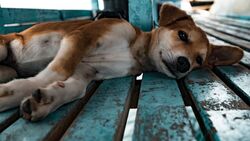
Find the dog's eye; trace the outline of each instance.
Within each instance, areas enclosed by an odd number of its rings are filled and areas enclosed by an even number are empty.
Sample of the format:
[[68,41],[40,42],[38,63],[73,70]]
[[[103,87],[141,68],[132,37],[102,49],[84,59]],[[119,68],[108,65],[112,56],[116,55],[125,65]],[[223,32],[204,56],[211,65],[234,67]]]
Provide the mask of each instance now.
[[179,32],[178,30],[178,35],[181,40],[185,42],[188,42],[188,36],[186,32],[180,30]]
[[202,57],[201,56],[197,56],[196,58],[196,62],[200,65],[202,65],[203,61]]

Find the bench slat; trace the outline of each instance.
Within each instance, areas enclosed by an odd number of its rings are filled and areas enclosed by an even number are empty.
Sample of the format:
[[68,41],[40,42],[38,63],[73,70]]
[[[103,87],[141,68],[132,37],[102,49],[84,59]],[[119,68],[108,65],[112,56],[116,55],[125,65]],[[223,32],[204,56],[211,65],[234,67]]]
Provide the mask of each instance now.
[[3,27],[4,23],[2,19],[3,19],[2,9],[0,7],[0,20],[1,18],[0,23],[0,34],[3,34],[4,32],[4,28]]
[[[32,140],[42,140],[42,139],[54,141],[52,140],[58,140],[66,130],[68,126],[72,123],[72,121],[76,116],[85,104],[89,99],[101,82],[92,82],[88,85],[85,96],[79,100],[75,102],[70,103],[60,108],[41,121],[36,123],[29,122],[22,119],[20,118],[18,121],[17,119],[19,118],[19,114],[16,110],[4,112],[5,113],[0,113],[0,115],[10,115],[10,112],[14,113],[14,114],[10,116],[12,118],[10,122],[15,122],[12,120],[17,120],[16,122],[10,126],[11,127],[6,126],[4,127],[8,127],[3,133],[4,134],[0,134],[0,140],[14,140],[12,141],[25,139]],[[40,132],[40,130],[38,130],[42,127],[44,129]],[[6,125],[6,121],[2,123]],[[38,131],[39,131],[38,133],[34,133]],[[26,129],[24,130],[21,129]]]
[[250,52],[250,42],[249,42],[245,40],[239,39],[240,38],[233,37],[224,33],[219,32],[215,30],[205,27],[205,26],[198,23],[197,23],[206,33],[212,36],[214,36],[219,39],[227,42],[231,44],[233,44],[243,48],[245,50]]
[[245,40],[250,41],[250,35],[249,37],[250,31],[250,29],[248,33],[242,32],[238,30],[234,30],[230,29],[231,28],[227,26],[229,25],[217,24],[212,23],[214,22],[209,22],[206,20],[198,20],[194,21],[204,26],[215,30],[223,33],[228,34],[231,36],[232,36]]
[[[203,69],[201,70],[196,70],[192,72],[187,76],[185,80],[185,84],[198,111],[202,121],[201,121],[205,128],[206,133],[205,137],[215,140],[226,140],[230,141],[239,140],[245,138],[245,139],[249,138],[249,134],[244,134],[250,130],[250,124],[249,119],[250,109],[248,105],[246,104],[220,80],[208,69]],[[217,122],[217,117],[226,120],[223,122],[227,122],[227,124],[221,124]],[[242,127],[237,125],[238,121],[247,124]],[[235,115],[235,111],[239,112],[237,115],[238,119],[230,118]],[[230,133],[234,132],[239,134],[236,135],[227,135],[228,132]],[[225,132],[225,129],[227,129],[227,132]]]
[[15,109],[11,109],[13,110],[10,110],[3,112],[0,113],[0,134],[7,126],[8,128],[9,124],[12,124],[10,122],[6,122],[11,119],[11,117],[15,115],[17,112],[17,110]]
[[61,12],[63,20],[65,20],[69,19],[82,17],[91,18],[93,16],[92,11],[88,10],[63,10],[59,11]]
[[60,18],[60,14],[58,10],[47,10],[29,9],[25,9],[7,8],[2,8],[2,9],[4,24],[22,23],[36,22],[53,21],[57,21],[61,20]]
[[231,30],[247,34],[250,32],[250,29],[242,28],[235,26],[224,24],[223,24],[220,22],[214,20],[212,21],[202,16],[193,16],[193,17],[195,21],[196,23],[196,21],[209,24],[209,25],[213,25],[215,27],[220,26],[218,27],[224,28],[228,30]]
[[152,4],[150,0],[128,0],[128,4],[129,8],[128,10],[129,14],[129,22],[134,25],[145,31],[151,31],[152,27],[153,27],[152,20]]
[[235,66],[224,66],[218,67],[216,68],[217,72],[219,72],[225,80],[231,84],[230,88],[231,87],[233,87],[237,89],[243,96],[250,106],[250,86],[249,88],[250,80],[250,70],[242,66],[238,65],[233,65]]
[[164,75],[159,73],[146,73],[143,77],[139,99],[137,115],[135,123],[135,130],[134,134],[133,139],[138,141],[143,140],[143,141],[158,140],[194,140],[194,135],[192,134],[192,130],[183,100],[176,81],[173,79],[171,79]]
[[123,127],[120,126],[121,122],[125,122],[125,118],[128,111],[130,98],[131,96],[130,89],[134,82],[134,77],[125,77],[121,78],[106,80],[100,85],[96,92],[91,98],[87,104],[75,120],[71,127],[68,130],[62,140],[69,141],[79,140],[90,141],[103,139],[104,140],[116,140],[120,138],[118,134],[119,129],[121,131]]
[[26,140],[39,141],[43,139],[58,122],[66,116],[68,115],[68,114],[72,109],[75,105],[75,103],[70,103],[60,108],[56,111],[44,119],[38,122],[33,122],[27,121],[21,118],[14,123],[0,134],[0,140],[3,141],[9,141]]
[[5,34],[10,33],[20,32],[32,26],[33,24],[32,25],[28,25],[16,26],[8,27],[4,27],[4,29],[5,33],[4,31]]

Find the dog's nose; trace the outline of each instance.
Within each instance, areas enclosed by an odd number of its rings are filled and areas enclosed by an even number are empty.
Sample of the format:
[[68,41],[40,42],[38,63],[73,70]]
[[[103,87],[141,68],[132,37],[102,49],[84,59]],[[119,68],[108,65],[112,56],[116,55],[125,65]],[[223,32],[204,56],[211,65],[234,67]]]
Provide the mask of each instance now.
[[190,68],[190,64],[187,58],[182,56],[180,57],[178,57],[177,60],[177,71],[182,72],[180,73],[184,73],[187,72]]

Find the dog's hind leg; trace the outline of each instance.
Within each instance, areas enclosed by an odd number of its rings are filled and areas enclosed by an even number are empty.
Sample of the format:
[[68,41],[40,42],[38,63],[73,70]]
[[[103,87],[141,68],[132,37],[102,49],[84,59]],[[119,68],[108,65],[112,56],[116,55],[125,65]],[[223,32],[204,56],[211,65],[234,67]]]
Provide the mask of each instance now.
[[[79,63],[80,62],[82,57],[87,52],[85,52],[88,48],[89,47],[82,48],[84,49],[79,50],[79,44],[74,44],[78,42],[69,37],[65,37],[61,42],[61,46],[56,56],[50,64],[42,71],[34,77],[32,77],[25,79],[17,79],[5,84],[1,84],[0,87],[0,111],[3,111],[11,108],[16,107],[21,104],[22,99],[28,96],[29,96],[39,88],[45,87],[55,81],[63,81],[65,80],[73,74],[75,70],[75,68]],[[80,44],[84,46],[84,43]]]
[[0,65],[0,83],[4,83],[9,81],[17,77],[17,72],[12,68],[5,66]]
[[72,101],[80,98],[84,96],[86,89],[87,86],[94,76],[95,74],[95,70],[89,66],[85,65],[79,65],[76,70],[74,74],[65,81],[57,81],[51,84],[45,88],[41,88],[39,89],[34,93],[30,96],[24,99],[21,104],[20,109],[21,112],[23,117],[24,118],[28,120],[35,121],[43,118],[49,114],[50,113],[54,111],[62,105]]

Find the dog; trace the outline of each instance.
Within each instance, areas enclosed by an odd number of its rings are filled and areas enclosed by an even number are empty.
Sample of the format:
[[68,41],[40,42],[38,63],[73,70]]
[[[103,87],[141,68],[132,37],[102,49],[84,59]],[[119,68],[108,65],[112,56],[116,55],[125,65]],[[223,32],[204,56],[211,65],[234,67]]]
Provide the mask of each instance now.
[[230,65],[239,62],[243,55],[243,51],[239,47],[222,46],[218,46],[210,44],[204,31],[197,27],[191,17],[183,11],[172,5],[165,4],[161,7],[159,23],[159,28],[154,29],[150,32],[144,32],[126,21],[122,19],[102,19],[95,21],[86,20],[57,22],[41,23],[19,33],[14,33],[0,36],[0,58],[6,81],[11,79],[17,75],[29,78],[17,79],[0,85],[0,112],[20,105],[20,111],[23,118],[32,121],[40,120],[64,104],[80,98],[84,96],[87,85],[92,81],[139,74],[143,72],[152,71],[157,71],[165,74],[170,77],[177,79],[181,78],[189,73],[193,69],[207,66],[210,67],[220,65]]

